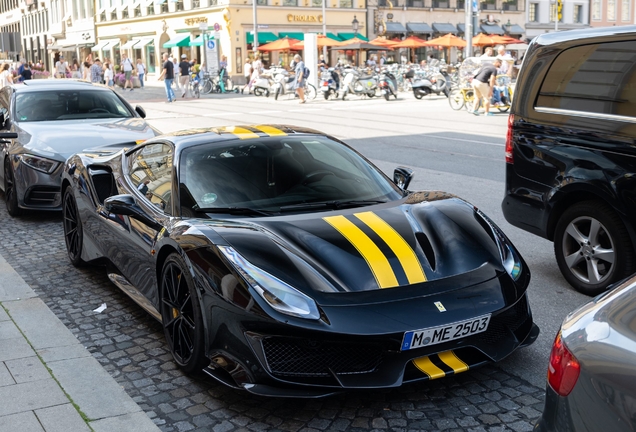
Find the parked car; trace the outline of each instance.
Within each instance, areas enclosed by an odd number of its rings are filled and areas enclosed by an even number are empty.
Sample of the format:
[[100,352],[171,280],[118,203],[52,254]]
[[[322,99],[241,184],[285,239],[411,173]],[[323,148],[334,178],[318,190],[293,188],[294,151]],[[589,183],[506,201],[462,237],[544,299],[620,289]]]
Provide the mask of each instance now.
[[85,82],[70,80],[31,80],[21,84],[7,86],[0,90],[0,132],[16,132],[19,138],[0,144],[0,156],[2,163],[0,187],[4,190],[7,209],[11,217],[20,215],[23,209],[44,210],[61,210],[62,199],[60,190],[62,167],[68,157],[83,150],[94,149],[105,151],[106,147],[114,146],[110,151],[116,151],[123,146],[128,146],[158,135],[158,131],[145,122],[145,111],[139,106],[133,109],[130,104],[112,90],[106,87]]
[[621,280],[636,271],[636,148],[634,144],[636,135],[636,25],[581,30],[539,35],[530,45],[516,85],[517,91],[511,111],[506,142],[506,190],[502,205],[504,216],[511,224],[552,241],[558,265],[565,279],[578,291],[590,295],[600,294],[611,284]]
[[543,413],[535,428],[535,432],[621,432],[634,431],[636,427],[636,275],[568,315],[555,340],[549,362],[545,406]]
[[188,373],[202,370],[225,384],[261,395],[308,397],[323,396],[348,389],[397,387],[406,382],[439,378],[502,359],[518,348],[532,343],[540,331],[533,322],[526,293],[531,273],[515,247],[491,220],[469,203],[443,192],[407,192],[412,170],[396,168],[393,182],[349,146],[317,131],[287,126],[257,125],[183,131],[158,137],[129,150],[103,157],[94,153],[80,153],[67,160],[62,180],[64,231],[69,259],[76,265],[100,259],[113,264],[108,278],[163,324],[168,345],[176,363]]

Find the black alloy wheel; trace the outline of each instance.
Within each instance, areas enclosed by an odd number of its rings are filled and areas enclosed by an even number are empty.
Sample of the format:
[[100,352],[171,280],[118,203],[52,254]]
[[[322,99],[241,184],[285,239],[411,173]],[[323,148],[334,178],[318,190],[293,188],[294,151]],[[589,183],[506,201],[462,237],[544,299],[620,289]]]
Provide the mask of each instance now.
[[554,242],[555,255],[560,269],[566,280],[578,291],[587,295],[598,295],[607,289],[609,285],[622,279],[633,273],[636,266],[633,248],[629,235],[620,217],[606,204],[595,201],[588,201],[575,204],[567,209],[560,218],[555,229]]
[[79,267],[85,264],[81,257],[83,246],[83,229],[75,198],[71,187],[67,187],[64,193],[62,213],[63,213],[63,227],[66,246],[69,259],[73,266]]
[[7,211],[12,217],[16,217],[23,214],[23,209],[19,208],[18,204],[17,193],[15,187],[15,178],[14,174],[9,158],[6,158],[4,165],[4,189],[5,199]]
[[187,271],[187,267],[180,255],[173,253],[167,259],[164,265],[160,281],[161,301],[161,311],[164,333],[175,362],[187,373],[198,373],[209,363],[204,354],[204,332],[200,304],[193,280]]

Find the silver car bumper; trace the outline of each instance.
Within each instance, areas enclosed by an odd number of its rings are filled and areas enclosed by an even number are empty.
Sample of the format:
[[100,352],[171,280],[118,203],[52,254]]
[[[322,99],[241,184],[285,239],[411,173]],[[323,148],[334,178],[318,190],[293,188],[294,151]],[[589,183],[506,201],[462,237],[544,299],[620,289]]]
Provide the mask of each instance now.
[[50,174],[36,170],[22,163],[18,157],[13,156],[11,159],[13,164],[15,181],[15,190],[17,194],[18,206],[25,209],[44,210],[56,211],[61,210],[62,206],[61,187],[61,175],[63,168],[63,162]]

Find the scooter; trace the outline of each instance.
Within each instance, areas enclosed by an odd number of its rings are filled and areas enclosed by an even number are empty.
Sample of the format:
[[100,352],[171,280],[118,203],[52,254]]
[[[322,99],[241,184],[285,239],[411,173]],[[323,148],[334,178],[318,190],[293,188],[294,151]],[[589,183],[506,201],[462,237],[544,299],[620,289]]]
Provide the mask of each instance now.
[[320,79],[321,85],[321,92],[323,93],[325,100],[328,100],[331,94],[338,95],[339,86],[339,81],[338,72],[333,68],[329,68],[321,73]]
[[279,70],[274,76],[274,82],[273,89],[275,100],[278,100],[279,96],[291,93],[295,93],[294,88],[294,83],[295,79],[294,76],[290,76],[289,72],[283,69]]
[[274,82],[272,78],[272,71],[263,71],[252,85],[254,94],[256,96],[264,96],[269,97],[271,91],[273,93],[273,86]]
[[445,72],[436,71],[432,71],[421,79],[416,81],[411,85],[416,99],[420,99],[424,96],[433,93],[437,95],[443,94],[447,97],[449,96],[451,87],[451,82],[448,76]]
[[377,87],[377,81],[374,75],[361,75],[358,71],[351,69],[345,70],[345,74],[340,92],[342,100],[345,100],[347,95],[351,93],[359,95],[363,95],[374,98]]
[[390,96],[393,95],[396,100],[397,98],[397,92],[398,86],[396,77],[391,73],[387,71],[383,71],[385,72],[380,72],[378,85],[386,101],[389,101]]

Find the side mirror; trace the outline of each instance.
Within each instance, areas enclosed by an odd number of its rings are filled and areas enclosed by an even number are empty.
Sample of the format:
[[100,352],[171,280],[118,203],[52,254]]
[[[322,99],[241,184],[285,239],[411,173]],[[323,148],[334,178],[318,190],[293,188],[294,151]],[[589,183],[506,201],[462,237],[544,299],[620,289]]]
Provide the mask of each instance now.
[[403,190],[407,189],[414,175],[413,170],[407,167],[399,166],[394,171],[393,181],[397,186]]
[[121,195],[117,195],[106,198],[103,205],[105,210],[110,214],[125,215],[135,219],[150,227],[156,231],[159,231],[164,227],[156,221],[149,215],[137,204],[135,199],[132,195],[126,194]]
[[137,105],[135,108],[135,110],[139,115],[140,117],[145,119],[147,115],[145,111],[141,106]]

